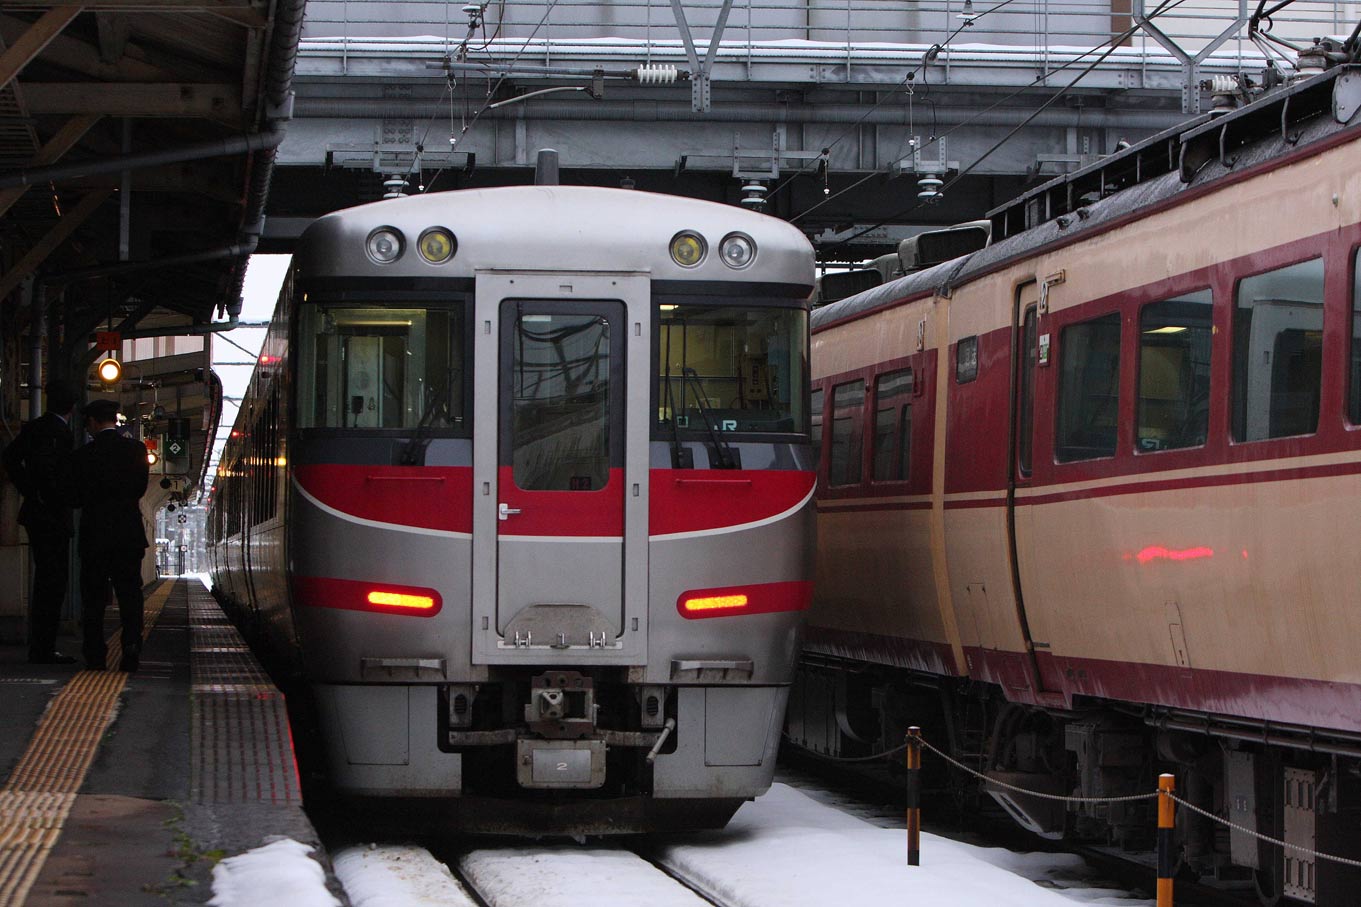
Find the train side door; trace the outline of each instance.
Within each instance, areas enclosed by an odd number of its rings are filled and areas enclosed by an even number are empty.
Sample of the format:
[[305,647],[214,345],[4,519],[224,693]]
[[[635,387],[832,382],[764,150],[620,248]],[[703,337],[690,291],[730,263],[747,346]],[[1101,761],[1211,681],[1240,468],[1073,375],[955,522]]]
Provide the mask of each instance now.
[[646,307],[647,281],[594,275],[499,275],[478,278],[474,476],[474,660],[494,661],[543,660],[548,650],[581,661],[619,660],[640,637],[625,630],[641,622],[625,603],[646,611],[646,504],[638,493],[646,467],[645,406],[638,412],[633,387],[647,388],[630,370],[649,365],[640,324],[628,319],[629,306]]
[[1025,606],[1023,579],[1035,539],[1033,535],[1030,509],[1024,492],[1031,487],[1036,419],[1036,387],[1039,367],[1046,364],[1049,342],[1041,317],[1038,284],[1030,282],[1017,289],[1013,326],[1013,386],[1010,477],[1007,504],[1007,525],[1012,581],[1018,628],[1025,648],[1024,659],[1028,676],[1024,681],[1014,677],[1013,683],[1021,682],[1038,693],[1043,689],[1042,677],[1036,657]]

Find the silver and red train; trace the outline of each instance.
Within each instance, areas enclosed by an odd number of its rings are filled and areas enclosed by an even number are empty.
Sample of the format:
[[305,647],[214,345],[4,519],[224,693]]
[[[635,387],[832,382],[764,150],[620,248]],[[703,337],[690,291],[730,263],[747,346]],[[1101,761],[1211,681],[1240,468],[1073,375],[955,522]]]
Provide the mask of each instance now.
[[597,833],[721,825],[741,803],[769,787],[811,583],[814,478],[807,356],[814,254],[801,232],[785,223],[730,206],[625,190],[538,186],[443,193],[379,202],[321,217],[301,238],[214,488],[210,524],[215,589],[232,611],[298,664],[314,697],[332,786],[355,796],[433,798],[441,824],[491,831]]
[[[1044,186],[992,213],[992,244],[813,312],[814,438],[820,442],[817,589],[809,617],[806,664],[790,706],[790,736],[807,747],[852,756],[899,744],[909,723],[988,776],[1042,792],[1098,797],[1153,791],[1159,771],[1173,771],[1183,795],[1236,830],[1184,810],[1178,817],[1179,855],[1187,872],[1255,881],[1263,898],[1350,905],[1361,882],[1355,869],[1261,841],[1252,832],[1343,857],[1361,857],[1361,592],[1355,550],[1361,527],[1361,74],[1345,65],[1266,96],[1234,112],[1194,121]],[[1029,829],[1136,848],[1152,843],[1152,802],[1070,805],[988,790]]]

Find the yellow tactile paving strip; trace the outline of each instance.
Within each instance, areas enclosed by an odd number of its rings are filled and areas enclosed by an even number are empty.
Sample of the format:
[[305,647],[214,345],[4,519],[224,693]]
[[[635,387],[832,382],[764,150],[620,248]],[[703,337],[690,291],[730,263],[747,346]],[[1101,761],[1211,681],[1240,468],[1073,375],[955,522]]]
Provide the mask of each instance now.
[[[0,791],[0,907],[21,907],[58,837],[96,753],[100,741],[113,716],[128,675],[114,670],[122,655],[117,632],[109,643],[108,672],[82,671],[63,687],[41,718],[30,744]],[[177,582],[167,579],[145,599],[144,637],[149,634]]]

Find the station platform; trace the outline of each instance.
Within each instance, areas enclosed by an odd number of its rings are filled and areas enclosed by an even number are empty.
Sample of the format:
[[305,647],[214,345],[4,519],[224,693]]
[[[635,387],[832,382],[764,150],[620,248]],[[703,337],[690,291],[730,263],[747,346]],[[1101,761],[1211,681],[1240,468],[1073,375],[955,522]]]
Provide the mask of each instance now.
[[[304,811],[285,702],[204,585],[192,578],[169,578],[147,587],[146,636],[137,673],[117,672],[120,655],[115,607],[109,610],[109,671],[90,671],[71,666],[28,665],[25,646],[0,647],[0,907],[199,904],[212,899],[211,868],[219,860],[285,836],[314,847],[314,856],[325,862],[317,835]],[[79,655],[79,638],[61,636],[58,650]]]

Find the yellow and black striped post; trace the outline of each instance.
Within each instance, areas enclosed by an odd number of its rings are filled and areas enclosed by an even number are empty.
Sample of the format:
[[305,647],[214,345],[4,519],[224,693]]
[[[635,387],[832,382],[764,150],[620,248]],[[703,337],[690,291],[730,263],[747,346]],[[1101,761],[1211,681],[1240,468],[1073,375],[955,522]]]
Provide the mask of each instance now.
[[906,813],[908,841],[907,846],[907,861],[909,866],[919,866],[920,833],[921,759],[921,729],[913,725],[907,731],[906,770]]
[[1174,775],[1163,773],[1159,777],[1157,850],[1158,862],[1158,871],[1156,901],[1156,907],[1173,907],[1173,834],[1175,815],[1175,805],[1171,796],[1175,790]]

